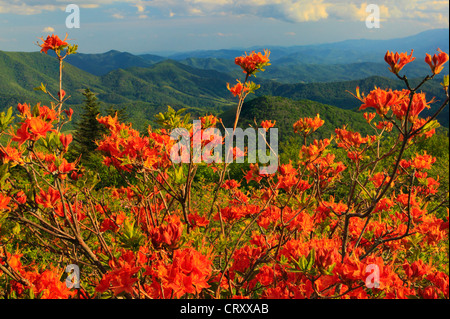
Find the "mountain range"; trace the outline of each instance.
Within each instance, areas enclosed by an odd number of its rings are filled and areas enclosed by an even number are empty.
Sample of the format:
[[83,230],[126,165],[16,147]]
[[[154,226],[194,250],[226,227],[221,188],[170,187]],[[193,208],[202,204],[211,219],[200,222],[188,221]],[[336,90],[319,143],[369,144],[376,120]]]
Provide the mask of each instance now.
[[[132,54],[127,52],[111,51],[99,54],[88,54],[78,53],[67,57],[63,75],[64,88],[71,96],[67,103],[75,110],[75,119],[83,100],[82,90],[88,88],[95,93],[104,106],[109,105],[119,108],[126,107],[131,122],[140,129],[152,122],[153,115],[167,109],[167,105],[177,108],[188,107],[193,116],[208,113],[226,116],[237,102],[227,89],[226,84],[243,78],[242,70],[234,64],[234,58],[252,50],[261,51],[262,46],[238,50],[220,50],[179,53],[165,57],[152,54]],[[404,68],[408,78],[413,79],[430,73],[428,65],[423,61],[426,52],[434,54],[438,47],[447,53],[449,29],[435,29],[406,38],[390,40],[353,40],[319,45],[284,47],[268,47],[271,51],[271,65],[263,72],[258,73],[254,81],[262,86],[253,97],[256,102],[248,105],[258,105],[257,101],[267,103],[268,96],[284,97],[275,103],[281,107],[281,102],[301,109],[302,105],[287,100],[303,101],[311,107],[325,111],[322,106],[328,105],[338,111],[355,112],[361,103],[347,91],[354,92],[358,85],[366,94],[376,86],[397,89],[403,88],[401,81],[393,77],[383,59],[387,50],[403,52],[414,50],[415,61]],[[49,103],[49,99],[43,94],[32,89],[43,83],[53,92],[57,92],[57,61],[51,54],[47,55],[37,52],[10,52],[0,51],[0,111],[10,106],[25,102],[34,103],[40,102]],[[430,100],[433,95],[440,101],[444,95],[439,83],[443,80],[441,74],[422,88]],[[448,127],[448,106],[438,119],[442,125]],[[428,114],[438,107],[437,101]],[[449,74],[447,65],[442,74]],[[247,114],[243,112],[243,124]]]

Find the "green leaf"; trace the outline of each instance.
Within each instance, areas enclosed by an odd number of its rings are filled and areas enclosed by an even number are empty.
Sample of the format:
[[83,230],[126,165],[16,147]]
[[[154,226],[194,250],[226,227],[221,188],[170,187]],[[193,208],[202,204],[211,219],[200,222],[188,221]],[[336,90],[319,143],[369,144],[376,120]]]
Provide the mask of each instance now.
[[299,260],[299,264],[300,266],[299,268],[304,271],[306,270],[307,266],[307,259],[303,256],[301,256]]
[[441,84],[444,88],[449,87],[449,75],[445,75],[443,78],[443,82]]
[[307,261],[306,270],[310,270],[314,264],[315,260],[315,252],[314,248],[312,248],[307,258]]
[[47,90],[45,85],[41,82],[41,85],[38,87],[34,88],[34,90],[39,91],[43,91],[41,92],[47,93]]
[[12,122],[14,118],[13,116],[12,118],[12,107],[10,107],[7,111],[7,113],[3,112],[0,113],[0,127],[2,131],[6,130],[10,125]]

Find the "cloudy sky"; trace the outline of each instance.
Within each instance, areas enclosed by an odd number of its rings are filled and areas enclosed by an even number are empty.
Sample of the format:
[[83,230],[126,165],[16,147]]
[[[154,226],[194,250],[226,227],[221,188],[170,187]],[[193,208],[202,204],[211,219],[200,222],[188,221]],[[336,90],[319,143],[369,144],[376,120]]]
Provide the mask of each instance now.
[[[371,0],[370,2],[358,0],[343,1],[339,0],[95,0],[0,0],[0,50],[11,51],[36,51],[38,38],[54,32],[63,38],[67,32],[72,43],[79,44],[79,52],[94,53],[104,52],[113,49],[135,53],[154,52],[188,51],[200,49],[245,48],[257,45],[268,46],[280,45],[285,46],[332,42],[348,39],[383,39],[403,37],[434,28],[449,28],[449,0]],[[66,19],[70,13],[65,11],[68,4],[77,4],[80,9],[80,28],[66,28]],[[366,19],[372,13],[366,11],[368,4],[375,4],[379,8],[380,18],[380,28],[367,28]]]

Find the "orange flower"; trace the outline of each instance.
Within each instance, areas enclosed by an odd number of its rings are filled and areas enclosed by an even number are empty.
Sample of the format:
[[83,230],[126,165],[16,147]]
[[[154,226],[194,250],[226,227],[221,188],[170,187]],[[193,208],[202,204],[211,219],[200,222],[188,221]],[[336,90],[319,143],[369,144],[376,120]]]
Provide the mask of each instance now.
[[315,118],[303,118],[299,120],[293,125],[294,131],[296,133],[301,133],[305,135],[308,135],[315,131],[319,128],[324,124],[324,120],[320,119],[320,115],[318,113]]
[[26,103],[22,104],[18,103],[17,108],[20,113],[24,116],[26,117],[31,116],[30,110],[30,106]]
[[183,230],[183,226],[178,216],[173,215],[168,218],[167,223],[151,229],[149,233],[153,245],[156,249],[160,249],[164,246],[168,246],[170,248],[175,248],[178,242],[181,237]]
[[387,51],[387,52],[384,59],[390,66],[389,70],[393,73],[396,74],[408,63],[409,63],[415,60],[415,57],[412,57],[413,51],[414,50],[411,50],[411,54],[408,56],[406,52],[398,54],[400,53],[396,52],[395,54],[392,52]]
[[9,209],[8,205],[10,201],[10,197],[6,196],[4,196],[1,192],[0,195],[0,210],[9,210],[10,208]]
[[36,196],[36,200],[35,198],[36,203],[44,206],[44,208],[54,208],[59,201],[61,197],[60,192],[57,190],[51,187],[49,187],[47,192],[46,192],[42,189],[41,188],[40,193]]
[[17,149],[13,147],[12,146],[11,148],[9,144],[1,149],[0,150],[0,158],[3,162],[5,164],[9,162],[18,163],[24,162],[21,158],[22,153]]
[[40,118],[32,117],[34,118],[28,119],[26,123],[28,123],[31,135],[31,139],[33,140],[37,140],[41,137],[45,137],[48,131],[52,130],[52,126],[51,124],[46,122]]
[[398,104],[402,100],[402,96],[397,93],[399,92],[390,90],[388,91],[379,88],[375,88],[375,90],[371,91],[368,96],[363,99],[364,104],[361,105],[360,110],[367,109],[365,108],[371,107],[375,108],[376,112],[380,115],[385,115],[389,110],[392,106]]
[[436,158],[429,155],[428,155],[425,150],[423,155],[421,155],[417,154],[415,158],[412,161],[412,166],[416,168],[418,170],[427,169],[431,169],[431,165],[436,162]]
[[375,113],[367,113],[367,112],[363,114],[364,117],[368,124],[373,120],[376,115]]
[[238,96],[240,97],[242,93],[250,91],[248,87],[243,85],[238,79],[237,81],[238,83],[234,86],[230,88],[229,83],[227,83],[227,88],[234,96]]
[[31,134],[28,131],[28,125],[25,121],[17,130],[16,133],[12,133],[12,141],[18,142],[19,147],[24,143],[31,138]]
[[197,227],[204,227],[208,225],[209,224],[209,220],[206,217],[198,215],[198,213],[192,213],[188,215],[189,224],[190,223],[194,228]]
[[426,55],[425,62],[429,65],[433,74],[438,74],[442,71],[443,67],[443,63],[444,65],[449,59],[449,55],[441,50],[439,48],[438,51],[440,52],[437,56],[435,53],[433,57],[431,57],[427,52]]
[[411,104],[409,96],[405,96],[399,103],[392,106],[392,110],[393,112],[399,120],[403,119],[407,112],[408,107],[410,108],[408,114],[408,122],[415,123],[418,118],[419,114],[426,108],[430,109],[430,103],[433,103],[433,100],[427,102],[425,97],[425,93],[415,93],[412,100]]
[[47,36],[47,38],[45,41],[42,37],[41,40],[45,42],[39,46],[42,48],[41,51],[47,54],[48,49],[52,50],[57,51],[67,46],[69,44],[68,43],[64,41],[67,39],[67,33],[64,40],[62,40],[56,35],[51,34],[53,35],[51,36]]
[[245,56],[237,57],[235,59],[235,63],[243,68],[243,72],[250,76],[255,73],[259,71],[259,70],[264,71],[263,67],[269,65],[269,61],[270,51],[268,50],[264,50],[264,56],[261,52],[255,53],[254,50],[249,56],[245,52]]
[[270,128],[275,126],[276,121],[272,121],[274,122],[267,120],[261,122],[261,125],[265,130],[266,131]]
[[206,116],[200,117],[201,125],[203,129],[215,126],[218,121],[217,117],[216,117],[213,115],[208,115]]
[[66,94],[67,93],[63,90],[62,90],[58,92],[58,97],[62,100]]
[[71,143],[73,139],[71,134],[66,134],[68,135],[62,134],[61,134],[59,139],[63,145],[65,151],[67,152],[69,144]]

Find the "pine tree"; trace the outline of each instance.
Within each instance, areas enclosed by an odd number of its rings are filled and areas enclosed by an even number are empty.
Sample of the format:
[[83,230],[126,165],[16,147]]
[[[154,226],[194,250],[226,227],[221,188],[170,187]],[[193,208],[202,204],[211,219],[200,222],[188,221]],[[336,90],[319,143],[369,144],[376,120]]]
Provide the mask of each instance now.
[[100,105],[94,93],[88,88],[86,88],[83,94],[85,98],[80,119],[75,125],[76,131],[74,134],[74,140],[76,143],[75,148],[78,154],[82,154],[82,159],[87,159],[90,153],[92,153],[97,147],[95,141],[99,140],[105,132],[105,129],[96,119],[100,112]]

